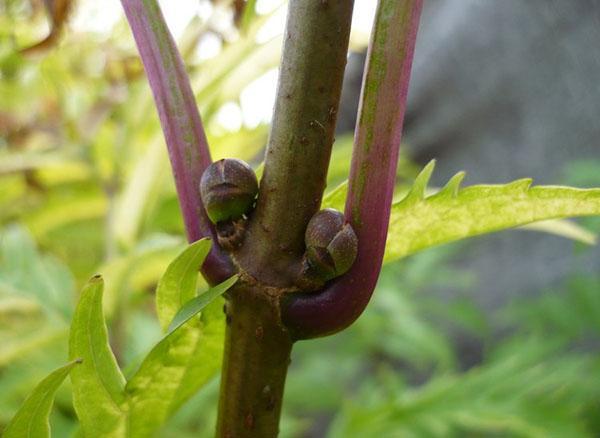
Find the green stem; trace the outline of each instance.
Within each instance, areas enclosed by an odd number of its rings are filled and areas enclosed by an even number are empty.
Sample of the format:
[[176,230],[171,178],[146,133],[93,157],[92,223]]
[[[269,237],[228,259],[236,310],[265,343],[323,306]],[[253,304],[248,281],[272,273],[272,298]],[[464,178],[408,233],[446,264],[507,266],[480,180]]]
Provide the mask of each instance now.
[[285,381],[292,346],[292,342],[288,332],[281,325],[279,314],[269,291],[256,286],[242,286],[234,288],[226,307],[227,328],[221,384],[217,437],[226,438],[260,437],[265,438],[277,437]]
[[293,285],[305,247],[304,234],[309,220],[320,206],[330,157],[347,54],[353,4],[353,0],[296,0],[289,2],[287,23],[275,110],[256,209],[251,216],[242,248],[233,254],[242,275],[239,285],[231,292],[227,307],[228,323],[224,356],[217,433],[218,437],[255,437],[268,438],[277,436],[285,381],[292,345],[290,334],[282,324],[279,306],[280,297]]
[[293,281],[293,269],[304,252],[304,234],[307,223],[320,206],[330,157],[347,54],[353,6],[353,0],[305,0],[289,2],[289,7],[274,115],[257,205],[247,231],[246,244],[237,255],[241,265],[253,276],[268,284],[288,287]]

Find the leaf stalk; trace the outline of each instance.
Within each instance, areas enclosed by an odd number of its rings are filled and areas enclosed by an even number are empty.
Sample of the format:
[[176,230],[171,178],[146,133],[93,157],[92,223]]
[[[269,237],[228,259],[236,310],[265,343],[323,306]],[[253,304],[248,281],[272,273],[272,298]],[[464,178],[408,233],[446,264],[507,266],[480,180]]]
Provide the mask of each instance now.
[[[210,237],[216,242],[215,231],[204,210],[199,194],[199,183],[204,170],[211,163],[211,159],[206,137],[184,64],[156,0],[121,0],[126,15],[138,48],[153,93],[169,154],[181,210],[189,243],[204,237]],[[215,244],[201,269],[210,284],[216,284],[230,277],[234,271],[228,256]]]
[[411,68],[419,20],[423,4],[423,0],[380,0],[371,38],[363,82],[358,124],[356,129],[348,193],[344,214],[358,236],[358,256],[351,270],[332,284],[323,292],[316,294],[291,294],[283,297],[282,314],[284,322],[293,333],[296,339],[305,339],[333,334],[347,327],[358,318],[365,308],[374,290],[382,264],[389,220]]

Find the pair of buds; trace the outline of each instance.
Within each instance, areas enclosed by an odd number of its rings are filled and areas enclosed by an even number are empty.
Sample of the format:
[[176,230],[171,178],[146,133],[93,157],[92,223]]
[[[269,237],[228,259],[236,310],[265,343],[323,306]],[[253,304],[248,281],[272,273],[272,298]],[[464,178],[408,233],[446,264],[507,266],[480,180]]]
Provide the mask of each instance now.
[[[256,198],[258,194],[258,183],[255,173],[247,163],[237,159],[223,159],[211,164],[205,171],[200,181],[200,195],[208,217],[215,224],[219,245],[228,250],[233,250],[242,244],[246,222],[255,205]],[[305,234],[305,250],[302,275],[308,279],[308,284],[320,284],[342,275],[348,271],[356,258],[358,241],[354,231],[341,212],[331,209],[325,209],[316,213],[309,222]]]

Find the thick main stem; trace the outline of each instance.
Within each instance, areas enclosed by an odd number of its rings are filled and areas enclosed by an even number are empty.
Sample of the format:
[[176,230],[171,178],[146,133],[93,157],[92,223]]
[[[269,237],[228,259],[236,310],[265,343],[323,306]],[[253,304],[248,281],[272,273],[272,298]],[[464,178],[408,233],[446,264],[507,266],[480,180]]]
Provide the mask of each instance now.
[[347,54],[353,4],[353,0],[298,0],[289,2],[289,7],[274,115],[257,205],[247,232],[246,243],[237,256],[241,265],[257,278],[270,285],[289,286],[291,282],[290,268],[300,259],[304,250],[304,234],[307,223],[320,206],[330,157]]
[[291,336],[282,323],[279,306],[280,297],[293,282],[304,250],[304,233],[309,220],[319,208],[325,185],[346,61],[353,5],[353,0],[294,0],[289,3],[288,15],[274,116],[256,208],[250,219],[243,247],[233,254],[243,274],[241,283],[230,295],[227,307],[228,323],[223,365],[217,437],[255,437],[268,438],[277,436],[284,386],[292,344]]
[[217,432],[217,437],[224,438],[262,437],[267,438],[277,436],[285,381],[292,345],[291,337],[281,324],[278,312],[269,293],[258,286],[241,285],[234,289],[225,309],[226,313],[227,328],[222,375]]

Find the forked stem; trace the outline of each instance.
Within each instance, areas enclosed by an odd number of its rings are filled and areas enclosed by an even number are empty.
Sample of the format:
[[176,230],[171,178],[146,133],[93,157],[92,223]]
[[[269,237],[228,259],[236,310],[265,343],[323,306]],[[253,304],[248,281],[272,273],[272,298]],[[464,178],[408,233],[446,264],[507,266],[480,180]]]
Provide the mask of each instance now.
[[[223,437],[277,436],[284,385],[293,341],[333,333],[346,327],[360,315],[369,300],[381,267],[413,52],[422,0],[380,0],[371,44],[354,149],[349,191],[345,214],[359,236],[358,258],[351,271],[322,292],[310,295],[290,294],[304,249],[304,232],[310,219],[320,206],[331,152],[347,52],[353,5],[353,0],[290,0],[275,110],[256,209],[250,217],[244,245],[233,254],[243,278],[230,293],[227,309],[227,330],[217,436]],[[189,240],[215,234],[197,194],[199,180],[210,159],[203,130],[183,64],[155,0],[121,0],[140,50],[157,104],[170,155]],[[202,272],[214,283],[233,273],[228,256],[216,244]]]

